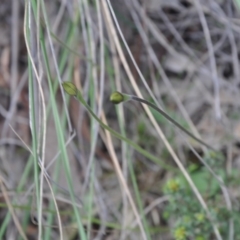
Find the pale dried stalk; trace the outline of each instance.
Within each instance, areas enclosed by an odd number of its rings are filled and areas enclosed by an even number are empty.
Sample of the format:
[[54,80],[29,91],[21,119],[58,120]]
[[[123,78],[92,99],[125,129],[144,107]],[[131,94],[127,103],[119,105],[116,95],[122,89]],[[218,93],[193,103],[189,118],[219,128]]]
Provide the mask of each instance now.
[[[113,146],[111,136],[109,132],[105,128],[106,141],[107,145],[106,146],[111,157],[113,161],[114,166],[120,182],[123,188],[127,195],[131,206],[135,215],[136,219],[141,231],[143,239],[146,240],[147,240],[147,237],[144,229],[142,223],[141,218],[138,212],[134,202],[127,184],[123,174],[116,154]],[[101,118],[103,123],[106,125],[108,125],[105,115],[104,116],[103,112]]]

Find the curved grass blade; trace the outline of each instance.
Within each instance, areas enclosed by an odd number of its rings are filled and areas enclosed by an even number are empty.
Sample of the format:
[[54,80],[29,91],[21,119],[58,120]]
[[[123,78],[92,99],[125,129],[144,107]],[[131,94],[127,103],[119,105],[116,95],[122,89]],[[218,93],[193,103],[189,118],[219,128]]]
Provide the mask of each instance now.
[[133,100],[138,102],[143,103],[149,106],[158,112],[162,115],[168,120],[180,129],[186,134],[201,144],[210,149],[216,151],[213,147],[208,144],[195,136],[190,132],[183,127],[176,121],[172,118],[164,111],[159,108],[155,105],[148,101],[137,97],[138,96],[128,95],[123,93],[117,92],[115,92],[111,94],[110,99],[114,104],[118,104],[127,100]]

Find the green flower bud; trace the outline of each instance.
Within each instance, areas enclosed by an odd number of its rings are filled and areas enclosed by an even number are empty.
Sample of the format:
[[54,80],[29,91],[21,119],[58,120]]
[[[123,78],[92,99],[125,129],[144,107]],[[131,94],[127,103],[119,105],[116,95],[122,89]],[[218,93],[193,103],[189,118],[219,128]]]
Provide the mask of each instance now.
[[173,193],[174,192],[178,192],[180,188],[180,182],[176,179],[170,179],[167,183],[167,190],[168,190]]
[[125,101],[124,95],[122,93],[115,91],[117,92],[113,92],[110,97],[110,101],[115,104],[118,104],[124,101]]
[[185,228],[183,227],[180,227],[176,228],[174,232],[174,236],[176,240],[185,240],[187,237],[187,233]]
[[66,92],[67,93],[72,96],[76,96],[77,94],[77,89],[75,85],[71,82],[66,82],[62,83],[62,85],[64,89]]
[[202,222],[206,221],[205,220],[205,215],[202,213],[196,213],[195,216],[197,220],[197,221]]

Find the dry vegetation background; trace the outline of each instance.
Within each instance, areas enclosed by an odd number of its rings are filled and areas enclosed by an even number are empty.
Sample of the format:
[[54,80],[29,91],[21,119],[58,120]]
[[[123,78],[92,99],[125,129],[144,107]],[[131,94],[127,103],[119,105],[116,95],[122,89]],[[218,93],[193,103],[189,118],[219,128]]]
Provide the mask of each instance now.
[[[215,148],[222,154],[223,164],[218,168],[230,177],[234,169],[235,185],[228,186],[226,181],[218,193],[219,201],[227,210],[239,212],[240,124],[240,2],[235,0],[111,0],[113,16],[107,0],[66,0],[44,1],[39,5],[34,1],[1,0],[0,5],[0,207],[0,239],[164,239],[196,239],[179,231],[176,237],[176,219],[166,219],[164,213],[170,198],[163,189],[167,181],[182,173],[174,171],[179,168],[178,160],[182,163],[183,171],[187,172],[194,162],[200,168],[204,168],[198,157],[204,157],[208,150],[181,132],[161,116],[150,110],[145,111],[139,103],[128,102],[115,107],[109,100],[110,93],[116,90],[139,96],[164,108],[175,120]],[[60,81],[72,81],[83,94],[84,98],[101,120],[151,154],[175,170],[166,169],[137,151],[128,143],[117,139],[100,126],[77,100],[66,96],[59,85]],[[238,226],[229,220],[227,238],[217,223],[212,224],[207,216],[206,220],[211,228],[211,239],[239,239]],[[66,167],[70,167],[75,202],[71,199]],[[60,140],[62,135],[67,151],[67,163],[62,160],[63,149]],[[210,207],[207,197],[204,193],[200,199]],[[81,225],[77,220],[75,211],[79,212]],[[205,212],[203,203],[199,211]],[[61,128],[57,127],[57,115]],[[86,235],[78,229],[82,226]],[[228,199],[227,203],[222,204],[224,198]],[[170,145],[166,146],[163,136]],[[49,185],[54,189],[52,196]],[[33,135],[36,141],[34,151]],[[54,208],[53,198],[58,207]],[[218,235],[218,226],[222,237]],[[46,65],[45,55],[49,61]],[[74,203],[77,210],[73,211]]]

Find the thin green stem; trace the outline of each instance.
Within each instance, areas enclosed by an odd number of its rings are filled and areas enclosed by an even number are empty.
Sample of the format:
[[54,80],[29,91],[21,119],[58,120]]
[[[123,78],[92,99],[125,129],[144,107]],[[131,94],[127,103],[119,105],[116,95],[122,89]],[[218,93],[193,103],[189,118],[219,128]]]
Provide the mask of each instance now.
[[[70,83],[76,88],[77,93],[75,96],[84,106],[92,116],[100,125],[102,127],[107,130],[114,136],[121,140],[126,142],[130,145],[136,150],[140,153],[144,155],[146,157],[162,167],[168,170],[175,171],[179,172],[178,171],[177,169],[167,164],[166,164],[150,153],[143,149],[138,145],[127,138],[123,136],[108,126],[103,123],[102,122],[92,110],[90,107],[83,98],[81,92],[78,90],[77,89],[74,84]],[[62,84],[65,91],[69,94],[73,96],[69,90],[69,86],[70,82],[65,82]]]
[[172,123],[180,129],[189,136],[195,140],[208,148],[213,150],[216,151],[213,147],[208,144],[195,136],[190,132],[183,127],[176,121],[172,118],[165,112],[159,108],[155,105],[148,101],[137,97],[135,96],[131,96],[131,100],[137,101],[141,103],[143,103],[149,106],[160,113],[161,114]]
[[195,136],[190,132],[183,127],[176,121],[165,112],[158,107],[152,103],[146,100],[145,100],[133,95],[130,95],[118,92],[113,92],[110,97],[110,101],[114,103],[114,104],[118,104],[122,102],[125,102],[129,100],[133,100],[147,105],[149,106],[158,112],[168,120],[180,129],[189,136],[195,140],[208,148],[213,150],[216,151],[213,147],[203,141]]

